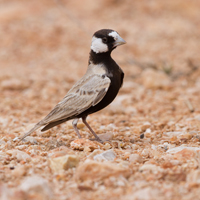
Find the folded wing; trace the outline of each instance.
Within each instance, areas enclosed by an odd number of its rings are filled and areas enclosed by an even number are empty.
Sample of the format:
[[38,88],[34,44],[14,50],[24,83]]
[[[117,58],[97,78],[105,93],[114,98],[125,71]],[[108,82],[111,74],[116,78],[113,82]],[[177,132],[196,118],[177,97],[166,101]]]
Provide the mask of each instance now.
[[111,82],[109,78],[105,75],[93,74],[84,79],[81,79],[68,93],[63,99],[62,101],[58,103],[54,109],[39,123],[44,124],[46,124],[60,120],[75,117],[89,108],[89,107],[94,106],[100,102],[106,94]]

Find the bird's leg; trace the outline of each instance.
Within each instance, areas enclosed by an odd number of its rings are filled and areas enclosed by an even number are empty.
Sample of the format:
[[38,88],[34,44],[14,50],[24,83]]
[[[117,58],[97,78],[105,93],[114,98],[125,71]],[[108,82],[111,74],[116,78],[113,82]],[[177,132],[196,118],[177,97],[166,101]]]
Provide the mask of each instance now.
[[79,118],[77,118],[73,120],[72,124],[75,131],[79,138],[81,138],[81,136],[77,127],[77,125]]
[[86,117],[82,117],[82,120],[83,122],[94,136],[95,136],[95,139],[101,143],[103,143],[103,142],[96,134],[93,130],[89,125],[86,120],[87,116]]

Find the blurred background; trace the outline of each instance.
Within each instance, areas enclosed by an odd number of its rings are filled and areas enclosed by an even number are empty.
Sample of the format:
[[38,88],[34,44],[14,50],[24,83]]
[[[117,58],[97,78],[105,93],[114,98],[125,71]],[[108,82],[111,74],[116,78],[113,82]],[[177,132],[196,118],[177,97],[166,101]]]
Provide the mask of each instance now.
[[[0,196],[5,199],[50,199],[50,195],[54,199],[97,199],[160,199],[199,199],[200,167],[199,147],[200,143],[200,16],[200,0],[83,0],[0,0]],[[64,123],[45,132],[35,131],[28,140],[17,144],[12,139],[25,133],[37,122],[47,115],[52,108],[62,99],[75,82],[82,77],[87,68],[92,36],[94,32],[103,28],[115,29],[128,43],[119,47],[113,51],[112,56],[125,73],[124,84],[118,96],[107,108],[88,117],[88,122],[98,135],[102,133],[111,141],[102,147],[98,145],[89,147],[89,143],[80,143],[84,151],[72,150],[71,144],[77,137],[70,122]],[[72,151],[72,155],[80,157],[80,167],[67,170],[59,174],[50,171],[49,158],[63,157]],[[95,158],[93,156],[110,148],[118,155],[109,167],[105,164],[91,165],[86,160]],[[79,122],[79,128],[83,138],[92,138],[87,128]],[[43,178],[33,182],[29,179],[23,179],[35,174],[39,175]],[[94,166],[93,172],[99,172],[93,177],[87,170]],[[59,160],[53,160],[56,167]],[[60,160],[59,162],[64,164],[69,162]],[[55,194],[55,198],[51,195],[50,190]],[[26,193],[20,193],[23,187]],[[32,192],[37,191],[36,197]],[[91,153],[94,149],[98,151]]]
[[132,102],[142,100],[137,98],[140,85],[146,95],[146,89],[162,89],[168,92],[173,91],[173,88],[186,89],[183,87],[196,86],[200,86],[199,72],[200,58],[199,54],[200,50],[200,20],[199,13],[200,1],[180,0],[170,0],[166,1],[154,0],[143,0],[139,1],[127,0],[86,0],[82,2],[75,0],[36,0],[32,1],[18,0],[12,0],[8,1],[0,0],[0,97],[1,101],[0,110],[3,116],[17,117],[14,123],[20,119],[24,122],[38,120],[48,112],[66,93],[73,83],[79,79],[86,71],[92,35],[96,31],[103,28],[108,28],[116,30],[128,43],[120,47],[111,54],[115,60],[125,72],[125,84],[120,94],[133,93]]

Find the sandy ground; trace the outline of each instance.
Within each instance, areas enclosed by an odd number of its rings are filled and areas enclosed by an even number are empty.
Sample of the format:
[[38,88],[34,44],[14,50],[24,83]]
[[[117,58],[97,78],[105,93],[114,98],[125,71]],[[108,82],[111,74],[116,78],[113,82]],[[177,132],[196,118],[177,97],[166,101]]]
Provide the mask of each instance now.
[[[178,0],[161,1],[157,0],[145,1],[117,0],[53,1],[2,0],[0,4],[0,154],[0,199],[16,200],[27,199],[97,199],[150,200],[198,199],[200,195],[200,102],[200,55],[200,20],[199,13],[200,1]],[[79,126],[83,139],[79,140],[72,127],[71,121],[58,126],[46,132],[37,131],[20,143],[13,142],[14,138],[22,135],[31,128],[37,122],[47,115],[52,108],[62,99],[71,87],[86,71],[92,35],[96,31],[103,28],[110,28],[116,30],[128,43],[119,47],[111,55],[124,71],[125,75],[124,85],[115,101],[104,110],[89,116],[88,121],[100,137],[110,141],[103,144],[87,140],[92,137],[85,126],[80,121]]]

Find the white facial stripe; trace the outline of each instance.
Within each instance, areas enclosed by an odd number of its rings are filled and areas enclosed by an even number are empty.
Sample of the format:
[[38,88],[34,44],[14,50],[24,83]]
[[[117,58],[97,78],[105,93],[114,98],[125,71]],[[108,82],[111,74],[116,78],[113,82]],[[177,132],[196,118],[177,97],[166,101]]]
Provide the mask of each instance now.
[[96,53],[101,53],[109,51],[108,50],[108,46],[107,45],[103,43],[101,38],[96,38],[94,35],[92,39],[91,49]]
[[116,40],[117,40],[119,36],[119,35],[116,31],[112,31],[112,32],[108,34],[108,35],[113,37],[115,41]]

